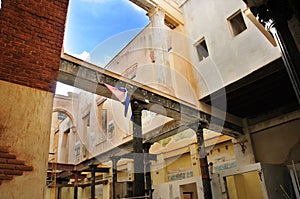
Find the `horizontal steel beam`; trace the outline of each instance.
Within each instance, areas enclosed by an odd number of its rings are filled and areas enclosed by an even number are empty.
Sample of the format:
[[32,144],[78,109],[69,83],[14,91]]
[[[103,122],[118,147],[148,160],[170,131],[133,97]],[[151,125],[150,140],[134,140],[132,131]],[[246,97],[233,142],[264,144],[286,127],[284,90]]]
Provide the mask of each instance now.
[[[75,186],[74,183],[70,184],[56,184],[54,187],[54,183],[50,183],[48,186],[48,187],[52,187],[50,188],[55,187],[59,188],[68,187],[73,187]],[[108,184],[109,181],[107,180],[97,180],[96,182],[95,180],[95,185],[97,185],[104,184],[104,185]],[[91,183],[78,183],[78,185],[76,186],[84,188],[87,187],[91,186]]]
[[229,122],[198,109],[198,108],[186,102],[157,90],[141,84],[132,80],[127,79],[119,75],[66,54],[61,57],[58,79],[61,82],[84,90],[105,97],[116,100],[109,89],[104,85],[107,84],[126,88],[131,97],[131,100],[135,100],[139,101],[144,110],[151,110],[151,111],[174,119],[183,123],[190,124],[200,122],[207,125],[210,129],[233,137],[237,137],[242,134],[243,134],[241,126],[234,123]]
[[156,161],[157,159],[157,155],[155,154],[150,154],[144,153],[138,154],[132,153],[128,153],[120,156],[115,155],[117,156],[113,156],[113,158],[124,159],[134,159],[136,155],[137,156],[140,155],[146,158],[146,159]]

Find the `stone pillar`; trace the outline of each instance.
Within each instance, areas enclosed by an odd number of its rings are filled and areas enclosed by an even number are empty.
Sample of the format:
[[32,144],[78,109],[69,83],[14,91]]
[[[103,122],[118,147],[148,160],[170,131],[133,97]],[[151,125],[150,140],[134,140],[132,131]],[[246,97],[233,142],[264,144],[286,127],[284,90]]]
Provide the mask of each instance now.
[[151,171],[150,164],[151,166],[149,159],[147,155],[149,155],[149,151],[152,144],[153,143],[145,143],[144,145],[145,161],[145,169],[146,175],[145,173],[146,181],[146,193],[149,197],[149,199],[152,199],[152,184],[151,175]]
[[134,173],[133,192],[133,196],[138,198],[140,196],[144,196],[145,194],[145,190],[144,169],[144,159],[142,137],[142,125],[141,121],[142,109],[138,101],[133,101],[131,104],[132,108],[133,120],[133,142],[134,162]]
[[168,30],[164,23],[165,15],[163,11],[158,8],[155,8],[148,13],[148,14],[151,21],[153,30],[152,31],[152,40],[153,56],[154,56],[152,61],[155,66],[155,76],[157,77],[154,77],[158,85],[158,89],[166,89],[163,91],[171,93],[170,94],[175,91],[173,91],[171,75],[170,64],[168,52]]
[[112,163],[112,198],[115,199],[116,199],[116,191],[117,175],[117,164],[119,160],[119,158],[117,157],[111,157]]
[[199,154],[200,158],[200,162],[202,181],[203,185],[204,199],[212,199],[211,182],[210,176],[209,173],[209,167],[207,159],[207,153],[206,153],[204,140],[203,133],[203,128],[200,123],[196,132],[197,137],[198,149]]

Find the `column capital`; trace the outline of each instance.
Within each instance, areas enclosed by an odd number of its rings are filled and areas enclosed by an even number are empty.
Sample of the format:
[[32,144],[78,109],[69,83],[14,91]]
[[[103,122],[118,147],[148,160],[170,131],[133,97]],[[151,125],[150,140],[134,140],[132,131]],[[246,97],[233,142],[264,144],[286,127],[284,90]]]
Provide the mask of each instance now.
[[143,105],[143,102],[141,102],[137,100],[133,99],[131,102],[131,106],[133,114],[135,112],[140,112],[145,109]]
[[113,161],[119,161],[120,159],[120,157],[118,156],[112,156],[109,158]]
[[153,8],[149,10],[147,14],[150,19],[156,14],[159,12],[164,14],[164,11],[161,9],[157,7],[153,7]]
[[250,8],[251,12],[258,18],[259,22],[265,25],[271,21],[275,21],[279,20],[286,21],[292,18],[293,14],[293,10],[290,5],[288,1],[284,0],[267,0],[269,1],[263,0],[258,1],[256,0],[243,0]]
[[144,151],[145,153],[149,153],[149,151],[153,143],[149,143],[147,142],[143,144]]

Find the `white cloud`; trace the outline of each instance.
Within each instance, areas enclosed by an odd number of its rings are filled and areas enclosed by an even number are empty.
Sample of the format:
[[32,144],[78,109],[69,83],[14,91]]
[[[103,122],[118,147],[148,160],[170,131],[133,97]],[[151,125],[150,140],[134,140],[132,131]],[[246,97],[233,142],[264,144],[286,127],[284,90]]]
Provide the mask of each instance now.
[[80,54],[73,54],[73,56],[83,60],[86,61],[90,61],[91,59],[90,53],[89,53],[85,51],[84,51]]

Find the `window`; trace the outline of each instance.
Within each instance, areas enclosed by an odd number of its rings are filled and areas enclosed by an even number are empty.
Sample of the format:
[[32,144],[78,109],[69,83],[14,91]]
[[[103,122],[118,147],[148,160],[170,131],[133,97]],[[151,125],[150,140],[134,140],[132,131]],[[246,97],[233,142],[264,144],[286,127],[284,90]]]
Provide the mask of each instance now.
[[102,109],[102,129],[104,133],[107,133],[107,110],[106,109]]
[[79,162],[80,158],[80,142],[78,142],[80,141],[76,142],[74,147],[75,153],[75,161],[76,163]]
[[195,46],[197,51],[199,61],[201,61],[205,58],[209,56],[209,54],[205,39],[206,38],[203,38],[197,42]]
[[67,118],[67,117],[64,113],[60,112],[58,112],[58,120],[62,120],[61,121]]
[[166,26],[173,30],[174,29],[179,25],[177,22],[167,15],[165,15],[165,17],[164,22]]
[[89,112],[83,117],[82,118],[84,122],[84,124],[86,127],[90,127],[90,112]]
[[241,11],[239,10],[227,19],[229,23],[233,36],[236,36],[242,32],[247,28],[242,15]]

